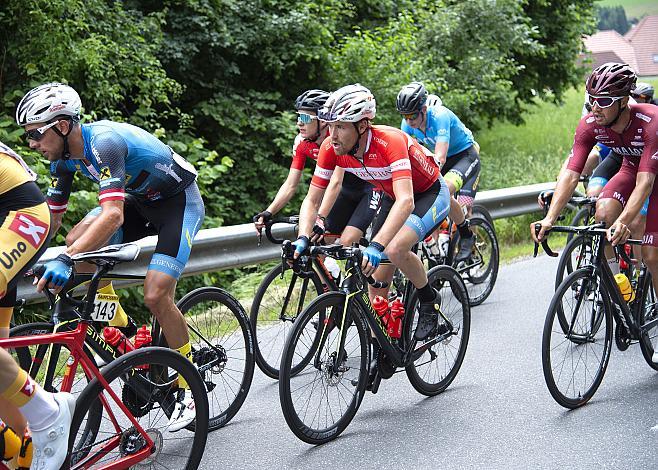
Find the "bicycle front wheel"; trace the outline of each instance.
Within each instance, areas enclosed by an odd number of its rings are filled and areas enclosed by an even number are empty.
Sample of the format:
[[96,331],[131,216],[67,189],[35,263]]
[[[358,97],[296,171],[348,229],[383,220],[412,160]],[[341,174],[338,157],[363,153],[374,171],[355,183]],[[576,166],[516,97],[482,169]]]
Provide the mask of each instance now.
[[[254,335],[256,363],[263,373],[274,379],[279,379],[279,367],[286,337],[297,317],[312,300],[324,292],[323,284],[316,272],[309,278],[301,278],[289,268],[278,263],[264,278],[257,290],[252,305],[250,315],[250,321]],[[308,358],[300,358],[303,366],[303,360]]]
[[[428,272],[428,281],[439,292],[441,312],[450,323],[451,331],[445,334],[429,338],[415,347],[413,363],[406,367],[406,373],[411,384],[419,393],[429,396],[433,396],[444,391],[455,378],[464,360],[470,334],[470,310],[466,288],[462,279],[453,268],[446,266],[437,266]],[[405,344],[409,344],[412,339],[418,319],[418,307],[417,292],[414,288],[407,304],[407,313],[405,317],[404,332]]]
[[[612,305],[605,289],[597,275],[593,275],[590,269],[584,268],[575,271],[567,277],[557,289],[550,304],[544,326],[542,345],[542,363],[545,380],[552,397],[562,406],[572,409],[582,406],[589,401],[599,387],[605,373],[610,355],[613,333],[613,324]],[[559,318],[564,315],[565,325]]]
[[[226,425],[240,409],[250,389],[254,371],[254,361],[253,340],[247,316],[242,306],[234,297],[224,290],[216,287],[203,287],[191,291],[178,301],[177,306],[183,314],[187,322],[192,348],[192,359],[202,378],[208,394],[210,419],[208,430],[212,431]],[[158,345],[163,346],[168,345],[162,333]]]
[[579,234],[567,242],[560,256],[556,273],[555,288],[559,286],[567,275],[580,268],[592,264],[594,259],[593,244],[593,239],[590,235]]
[[[288,336],[281,361],[279,383],[279,394],[283,413],[289,427],[298,438],[310,444],[319,445],[334,439],[344,430],[354,417],[365,392],[368,371],[370,351],[369,340],[370,332],[363,320],[364,314],[356,302],[351,303],[350,311],[344,312],[346,297],[343,293],[329,292],[313,300],[295,322]],[[301,357],[307,357],[310,350],[312,358],[300,372],[292,373],[293,364]],[[318,329],[320,333],[320,341],[315,340]]]
[[[70,452],[71,469],[101,469],[112,465],[116,468],[138,468],[142,466],[152,468],[175,468],[191,470],[197,469],[202,458],[207,438],[208,420],[208,400],[205,387],[197,370],[189,361],[176,352],[166,348],[156,347],[145,347],[121,356],[103,369],[102,377],[109,387],[104,387],[98,377],[94,378],[78,398],[71,428],[70,445],[81,440],[79,433],[88,419],[93,419],[94,411],[90,404],[101,402],[103,406],[102,422],[97,436]],[[169,419],[176,403],[182,396],[183,390],[178,387],[179,376],[188,383],[196,415],[194,431],[186,428],[173,432],[169,431]],[[122,397],[131,396],[131,400],[120,401]],[[138,426],[132,423],[132,419],[136,420]]]

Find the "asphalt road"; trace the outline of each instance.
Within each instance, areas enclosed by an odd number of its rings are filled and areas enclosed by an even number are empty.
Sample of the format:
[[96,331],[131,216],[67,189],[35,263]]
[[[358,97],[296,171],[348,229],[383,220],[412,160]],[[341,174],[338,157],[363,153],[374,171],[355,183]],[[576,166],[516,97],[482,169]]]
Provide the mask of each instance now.
[[463,366],[454,382],[444,393],[428,399],[414,391],[403,372],[383,382],[377,394],[368,393],[352,423],[338,439],[323,446],[313,447],[298,440],[287,427],[280,408],[277,383],[256,370],[250,393],[242,409],[228,426],[210,434],[201,468],[267,469],[370,468],[384,469],[499,468],[568,468],[589,469],[612,468],[649,468],[658,466],[658,431],[652,429],[658,422],[658,374],[646,365],[637,344],[623,353],[614,348],[607,373],[596,395],[586,406],[570,412],[553,401],[544,382],[541,363],[541,336],[545,314],[552,294],[553,277],[557,261],[545,257],[516,262],[502,268],[492,295],[484,304],[473,309],[470,341]]

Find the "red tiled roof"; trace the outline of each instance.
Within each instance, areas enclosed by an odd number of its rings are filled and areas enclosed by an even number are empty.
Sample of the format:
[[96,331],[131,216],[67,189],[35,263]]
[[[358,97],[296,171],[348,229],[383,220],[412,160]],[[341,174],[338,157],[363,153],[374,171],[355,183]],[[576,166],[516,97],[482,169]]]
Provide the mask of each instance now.
[[634,49],[638,75],[658,75],[658,62],[654,61],[654,57],[658,57],[658,15],[652,15],[642,18],[636,27],[632,28],[624,37],[631,44]]
[[654,62],[654,57],[658,57],[658,14],[645,17],[633,28],[623,36],[613,30],[601,31],[584,39],[585,48],[590,52],[589,56],[593,59],[593,68],[606,62],[616,61],[628,63],[640,76],[658,75],[658,62]]

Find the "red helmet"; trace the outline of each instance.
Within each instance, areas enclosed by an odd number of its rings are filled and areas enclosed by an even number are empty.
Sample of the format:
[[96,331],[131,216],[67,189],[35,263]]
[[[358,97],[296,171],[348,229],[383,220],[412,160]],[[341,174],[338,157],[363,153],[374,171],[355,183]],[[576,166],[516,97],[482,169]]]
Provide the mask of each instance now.
[[590,75],[587,79],[586,84],[587,93],[592,96],[610,96],[617,97],[630,95],[631,90],[635,88],[636,78],[636,74],[628,64],[610,62],[597,67]]

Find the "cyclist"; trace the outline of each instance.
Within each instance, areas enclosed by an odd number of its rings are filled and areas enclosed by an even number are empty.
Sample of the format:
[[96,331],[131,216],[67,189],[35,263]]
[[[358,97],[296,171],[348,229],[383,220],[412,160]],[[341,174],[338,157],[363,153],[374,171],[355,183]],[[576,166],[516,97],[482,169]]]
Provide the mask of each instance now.
[[[59,469],[67,455],[69,430],[75,405],[75,398],[67,393],[48,393],[32,380],[26,372],[19,368],[8,352],[0,347],[0,449],[0,460],[15,459],[14,463],[23,467],[30,467],[30,458],[33,468]],[[0,141],[0,339],[8,336],[10,322],[16,300],[16,284],[22,276],[39,258],[49,245],[50,215],[44,198],[35,181],[36,175],[19,156]],[[33,457],[29,456],[30,436],[33,447]]]
[[[72,188],[76,171],[99,184],[100,209],[92,211],[68,234],[66,251],[46,264],[46,272],[36,287],[41,291],[49,282],[52,287],[61,288],[71,276],[73,264],[70,256],[102,247],[121,229],[124,243],[151,234],[145,224],[150,223],[158,234],[158,241],[144,281],[144,302],[159,321],[169,345],[191,360],[191,348],[186,321],[174,302],[175,286],[189,257],[193,240],[204,218],[204,205],[196,183],[196,172],[190,164],[151,134],[136,126],[104,120],[86,124],[79,123],[81,102],[77,92],[69,86],[58,83],[48,83],[35,88],[26,94],[17,107],[16,121],[25,128],[30,147],[49,159],[53,180],[46,197],[52,216],[52,234],[59,230]],[[193,398],[186,383],[181,380],[178,384],[186,390],[172,413],[168,430],[173,433],[191,423],[195,415]]]
[[[326,234],[340,234],[341,243],[349,245],[360,240],[375,216],[382,196],[380,191],[375,190],[371,184],[349,173],[344,174],[338,169],[333,176],[320,208],[314,229],[313,241],[317,240]],[[318,110],[326,103],[329,93],[321,90],[313,89],[305,92],[296,99],[295,105],[298,115],[297,124],[299,131],[293,147],[293,157],[288,177],[267,209],[254,216],[254,224],[259,234],[266,222],[289,202],[298,187],[304,165],[308,157],[316,162],[321,144],[328,135],[328,125],[317,118]],[[335,266],[335,270],[340,269],[329,257],[326,261],[328,268]],[[353,213],[349,208],[358,207]]]
[[635,101],[639,103],[647,103],[651,104],[658,105],[658,103],[653,99],[654,93],[654,88],[651,84],[644,82],[638,82],[631,94]]
[[[590,149],[598,142],[608,145],[614,152],[623,155],[622,167],[605,186],[599,197],[596,209],[596,220],[605,222],[609,229],[608,239],[614,244],[622,243],[631,235],[629,225],[639,213],[645,201],[649,197],[647,221],[643,239],[642,256],[654,278],[658,275],[658,203],[653,184],[658,167],[658,108],[648,104],[629,104],[630,95],[635,86],[636,74],[627,64],[615,63],[606,63],[595,69],[587,79],[586,85],[591,112],[581,119],[577,127],[568,166],[559,178],[551,207],[546,217],[537,223],[541,224],[541,231],[535,236],[535,223],[531,224],[531,236],[541,242],[546,230],[550,229],[578,183],[578,178]],[[618,270],[615,260],[608,253],[609,261],[614,272]]]
[[[439,294],[430,286],[422,262],[411,250],[412,246],[436,228],[449,212],[449,192],[431,153],[399,129],[370,124],[376,113],[376,99],[366,87],[355,84],[342,87],[333,93],[319,113],[319,118],[329,124],[330,135],[321,146],[314,175],[300,211],[299,238],[294,242],[296,258],[307,249],[320,203],[334,171],[338,167],[376,185],[395,201],[384,224],[364,251],[362,268],[365,275],[370,275],[377,269],[385,252],[389,259],[404,272],[418,290],[420,304],[418,324],[414,335],[417,340],[423,340],[447,327],[443,322],[439,325]],[[391,269],[388,278],[392,277]]]
[[[453,112],[439,102],[434,106],[428,106],[428,93],[422,82],[412,82],[402,88],[397,96],[396,107],[402,118],[401,129],[429,148],[434,150],[434,156],[440,167],[451,194],[450,209],[450,217],[456,224],[460,234],[460,248],[455,260],[459,262],[467,260],[471,254],[475,240],[462,211],[461,206],[467,207],[470,214],[476,193],[480,169],[479,148],[471,133]],[[459,191],[459,201],[453,197]]]

